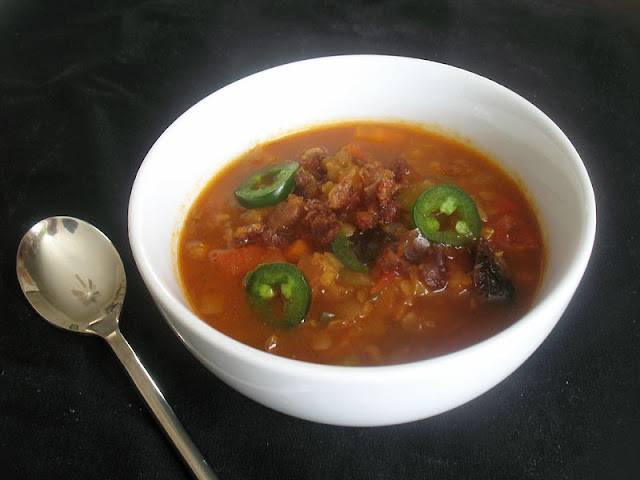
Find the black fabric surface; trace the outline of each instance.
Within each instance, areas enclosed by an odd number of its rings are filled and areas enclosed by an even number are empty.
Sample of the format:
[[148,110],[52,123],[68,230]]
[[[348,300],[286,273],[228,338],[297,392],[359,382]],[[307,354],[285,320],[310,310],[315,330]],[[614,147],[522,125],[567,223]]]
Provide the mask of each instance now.
[[[20,237],[32,224],[50,215],[65,214],[85,219],[105,231],[122,255],[129,281],[120,327],[221,479],[274,478],[326,479],[485,478],[640,478],[640,331],[638,321],[640,279],[640,153],[640,8],[637,1],[444,1],[209,2],[204,0],[96,1],[4,1],[0,3],[0,189],[2,200],[0,379],[0,478],[179,479],[190,475],[154,420],[113,353],[101,339],[70,334],[50,327],[29,307],[16,281],[15,256]],[[487,394],[451,412],[409,424],[379,428],[340,428],[294,419],[254,403],[220,382],[189,354],[158,313],[135,267],[127,239],[127,204],[136,171],[155,139],[189,106],[222,86],[265,68],[305,58],[347,53],[380,53],[424,58],[464,68],[501,83],[537,105],[563,129],[581,154],[594,184],[599,214],[595,252],[578,292],[549,338],[521,368]]]

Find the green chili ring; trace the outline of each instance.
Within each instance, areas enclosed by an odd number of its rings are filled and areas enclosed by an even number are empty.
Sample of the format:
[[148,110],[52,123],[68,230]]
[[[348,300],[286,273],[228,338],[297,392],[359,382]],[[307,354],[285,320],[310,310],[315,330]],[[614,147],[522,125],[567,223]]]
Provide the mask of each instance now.
[[[246,275],[244,280],[246,291],[250,300],[261,314],[264,320],[273,325],[284,328],[290,328],[302,322],[309,310],[312,298],[312,291],[306,278],[298,268],[291,264],[283,262],[273,262],[275,263],[262,264]],[[279,293],[285,301],[284,316],[278,317],[270,307],[270,301],[274,300]]]
[[359,261],[353,249],[353,244],[349,238],[346,235],[343,229],[341,229],[332,242],[332,250],[343,264],[350,269],[356,272],[366,274],[370,272],[366,265]]
[[[482,225],[477,206],[468,194],[456,187],[449,185],[436,185],[422,193],[415,202],[412,208],[412,217],[414,224],[425,238],[431,241],[453,246],[464,246],[478,238],[481,233]],[[454,229],[444,231],[440,230],[440,223],[433,214],[441,213],[450,215],[457,211],[460,218],[457,222]]]
[[243,207],[248,208],[256,208],[272,206],[282,201],[286,200],[289,194],[293,192],[296,187],[294,173],[298,170],[299,164],[294,162],[271,167],[254,175],[242,184],[235,192],[236,198]]

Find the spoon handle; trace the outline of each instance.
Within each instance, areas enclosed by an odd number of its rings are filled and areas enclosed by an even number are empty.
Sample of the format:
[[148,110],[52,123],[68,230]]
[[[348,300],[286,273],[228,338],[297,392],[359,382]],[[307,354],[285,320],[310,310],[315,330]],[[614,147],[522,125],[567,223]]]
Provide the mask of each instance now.
[[154,381],[143,366],[135,353],[117,327],[113,332],[103,337],[110,345],[124,366],[142,395],[175,446],[193,472],[196,478],[200,480],[214,480],[218,478],[211,469],[204,458],[183,427]]

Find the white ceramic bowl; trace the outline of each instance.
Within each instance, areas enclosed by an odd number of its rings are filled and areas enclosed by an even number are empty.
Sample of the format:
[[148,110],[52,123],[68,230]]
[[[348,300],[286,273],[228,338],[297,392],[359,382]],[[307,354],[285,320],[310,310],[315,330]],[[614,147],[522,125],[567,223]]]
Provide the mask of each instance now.
[[[579,283],[589,259],[595,235],[596,213],[593,190],[581,159],[567,137],[547,116],[520,96],[487,79],[454,67],[417,59],[368,55],[320,58],[281,66],[245,78],[217,91],[192,107],[168,128],[149,151],[136,177],[129,204],[129,236],[136,263],[148,288],[164,317],[191,352],[219,378],[255,401],[293,416],[323,423],[358,426],[388,425],[421,419],[452,409],[486,392],[519,367],[543,341],[560,318]],[[192,312],[177,280],[175,258],[178,232],[190,204],[213,174],[228,162],[257,143],[311,125],[356,119],[413,121],[458,135],[497,160],[507,172],[520,179],[538,208],[548,244],[548,261],[543,286],[531,311],[511,327],[489,339],[464,350],[433,359],[394,366],[372,367],[344,367],[312,364],[279,357],[243,345],[202,322]]]

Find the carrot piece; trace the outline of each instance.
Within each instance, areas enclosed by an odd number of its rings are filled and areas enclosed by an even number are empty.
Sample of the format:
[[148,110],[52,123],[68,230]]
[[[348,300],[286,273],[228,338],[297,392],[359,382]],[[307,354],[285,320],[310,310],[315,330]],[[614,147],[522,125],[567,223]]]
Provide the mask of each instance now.
[[213,260],[222,272],[235,277],[242,277],[250,271],[254,270],[259,264],[284,261],[284,256],[280,250],[257,244],[251,244],[230,250],[218,251]]
[[395,278],[399,276],[399,273],[396,271],[392,271],[383,275],[376,283],[371,289],[371,296],[379,292],[384,289],[392,283]]
[[294,260],[298,260],[302,255],[311,251],[310,247],[306,241],[301,239],[298,239],[290,246],[287,252],[286,256]]

